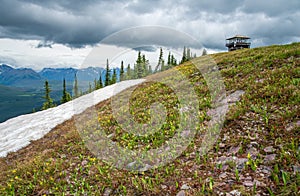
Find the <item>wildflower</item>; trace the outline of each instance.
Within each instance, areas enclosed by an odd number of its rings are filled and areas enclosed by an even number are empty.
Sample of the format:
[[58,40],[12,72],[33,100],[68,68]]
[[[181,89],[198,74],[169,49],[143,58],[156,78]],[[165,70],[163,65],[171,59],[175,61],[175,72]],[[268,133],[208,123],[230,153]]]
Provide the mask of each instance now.
[[250,159],[251,157],[250,153],[248,153],[247,158]]

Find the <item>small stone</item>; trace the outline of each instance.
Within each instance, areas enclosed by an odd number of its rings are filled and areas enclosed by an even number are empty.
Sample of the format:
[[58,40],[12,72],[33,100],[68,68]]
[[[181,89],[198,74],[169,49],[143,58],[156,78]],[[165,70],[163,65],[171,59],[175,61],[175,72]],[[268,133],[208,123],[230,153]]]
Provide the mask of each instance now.
[[264,162],[268,163],[269,162],[274,161],[276,157],[276,154],[269,154],[271,155],[266,155],[264,159]]
[[294,173],[299,172],[300,172],[300,167],[295,165],[294,164],[293,169]]
[[109,196],[111,194],[112,190],[113,189],[107,188],[106,187],[103,195],[105,196]]
[[228,154],[232,155],[230,154],[232,154],[236,155],[234,154],[237,154],[240,148],[239,146],[235,147],[231,147],[229,150]]
[[254,147],[258,147],[259,145],[257,142],[253,141],[249,143],[251,144],[250,145]]
[[252,183],[256,184],[257,188],[258,186],[262,187],[266,187],[266,184],[257,180],[253,180],[255,181]]
[[266,147],[264,148],[264,152],[269,153],[273,152],[275,149],[271,146]]
[[223,143],[219,143],[219,148],[224,148],[225,146],[225,144]]
[[219,175],[220,180],[221,179],[228,177],[227,176],[226,172]]
[[243,182],[244,187],[245,186],[248,186],[249,187],[254,185],[252,181],[247,181]]
[[230,192],[230,195],[235,196],[240,196],[241,194],[242,193],[236,190],[234,190]]
[[186,191],[182,190],[180,191],[175,195],[178,196],[185,196],[185,192]]
[[163,189],[167,189],[167,186],[165,185],[161,185],[162,190]]
[[81,163],[82,166],[84,166],[89,162],[87,160],[83,160]]
[[191,187],[185,184],[184,183],[181,187],[181,190],[187,190],[191,188]]

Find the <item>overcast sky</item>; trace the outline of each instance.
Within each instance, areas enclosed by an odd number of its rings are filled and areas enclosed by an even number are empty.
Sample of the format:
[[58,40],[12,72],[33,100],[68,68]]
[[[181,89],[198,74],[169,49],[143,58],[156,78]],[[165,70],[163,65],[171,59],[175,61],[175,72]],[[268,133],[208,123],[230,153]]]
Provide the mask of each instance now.
[[[252,47],[256,47],[274,44],[281,44],[300,41],[300,0],[227,0],[165,0],[161,1],[151,0],[105,0],[101,1],[91,0],[54,0],[50,1],[30,0],[0,0],[0,63],[8,63],[17,67],[31,67],[38,70],[44,67],[53,67],[76,66],[80,65],[95,46],[106,37],[125,29],[140,26],[148,26],[153,25],[167,27],[188,34],[200,42],[210,52],[225,51],[225,38],[238,34],[246,35],[251,37]],[[179,39],[176,33],[171,35],[164,35],[168,41],[160,44],[168,48],[180,46]],[[124,42],[119,36],[120,40],[110,44],[122,47],[132,47],[130,41]],[[129,38],[124,33],[124,40]],[[159,31],[156,36],[162,36]],[[136,40],[133,35],[131,41]]]

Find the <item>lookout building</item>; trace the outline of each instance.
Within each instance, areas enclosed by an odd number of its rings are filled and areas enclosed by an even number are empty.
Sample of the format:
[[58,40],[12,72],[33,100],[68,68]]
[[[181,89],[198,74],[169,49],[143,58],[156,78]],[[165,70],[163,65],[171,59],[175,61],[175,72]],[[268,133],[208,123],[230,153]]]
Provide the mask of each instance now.
[[226,39],[226,47],[228,47],[228,51],[232,51],[245,48],[250,48],[250,44],[251,44],[249,41],[250,37],[240,35],[236,35],[236,36],[229,38]]

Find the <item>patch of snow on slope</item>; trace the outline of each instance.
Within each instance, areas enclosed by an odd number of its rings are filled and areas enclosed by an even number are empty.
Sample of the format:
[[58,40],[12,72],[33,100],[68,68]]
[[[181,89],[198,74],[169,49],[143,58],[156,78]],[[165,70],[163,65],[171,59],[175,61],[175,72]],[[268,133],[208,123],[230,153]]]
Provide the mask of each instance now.
[[16,151],[30,144],[30,141],[39,139],[41,138],[56,126],[62,123],[67,120],[72,118],[73,115],[81,113],[88,108],[104,100],[109,98],[125,89],[130,87],[141,83],[145,81],[144,79],[140,79],[136,80],[131,80],[125,81],[108,86],[98,90],[56,107],[30,114],[19,116],[8,120],[0,124],[0,157],[5,157],[8,152]]

